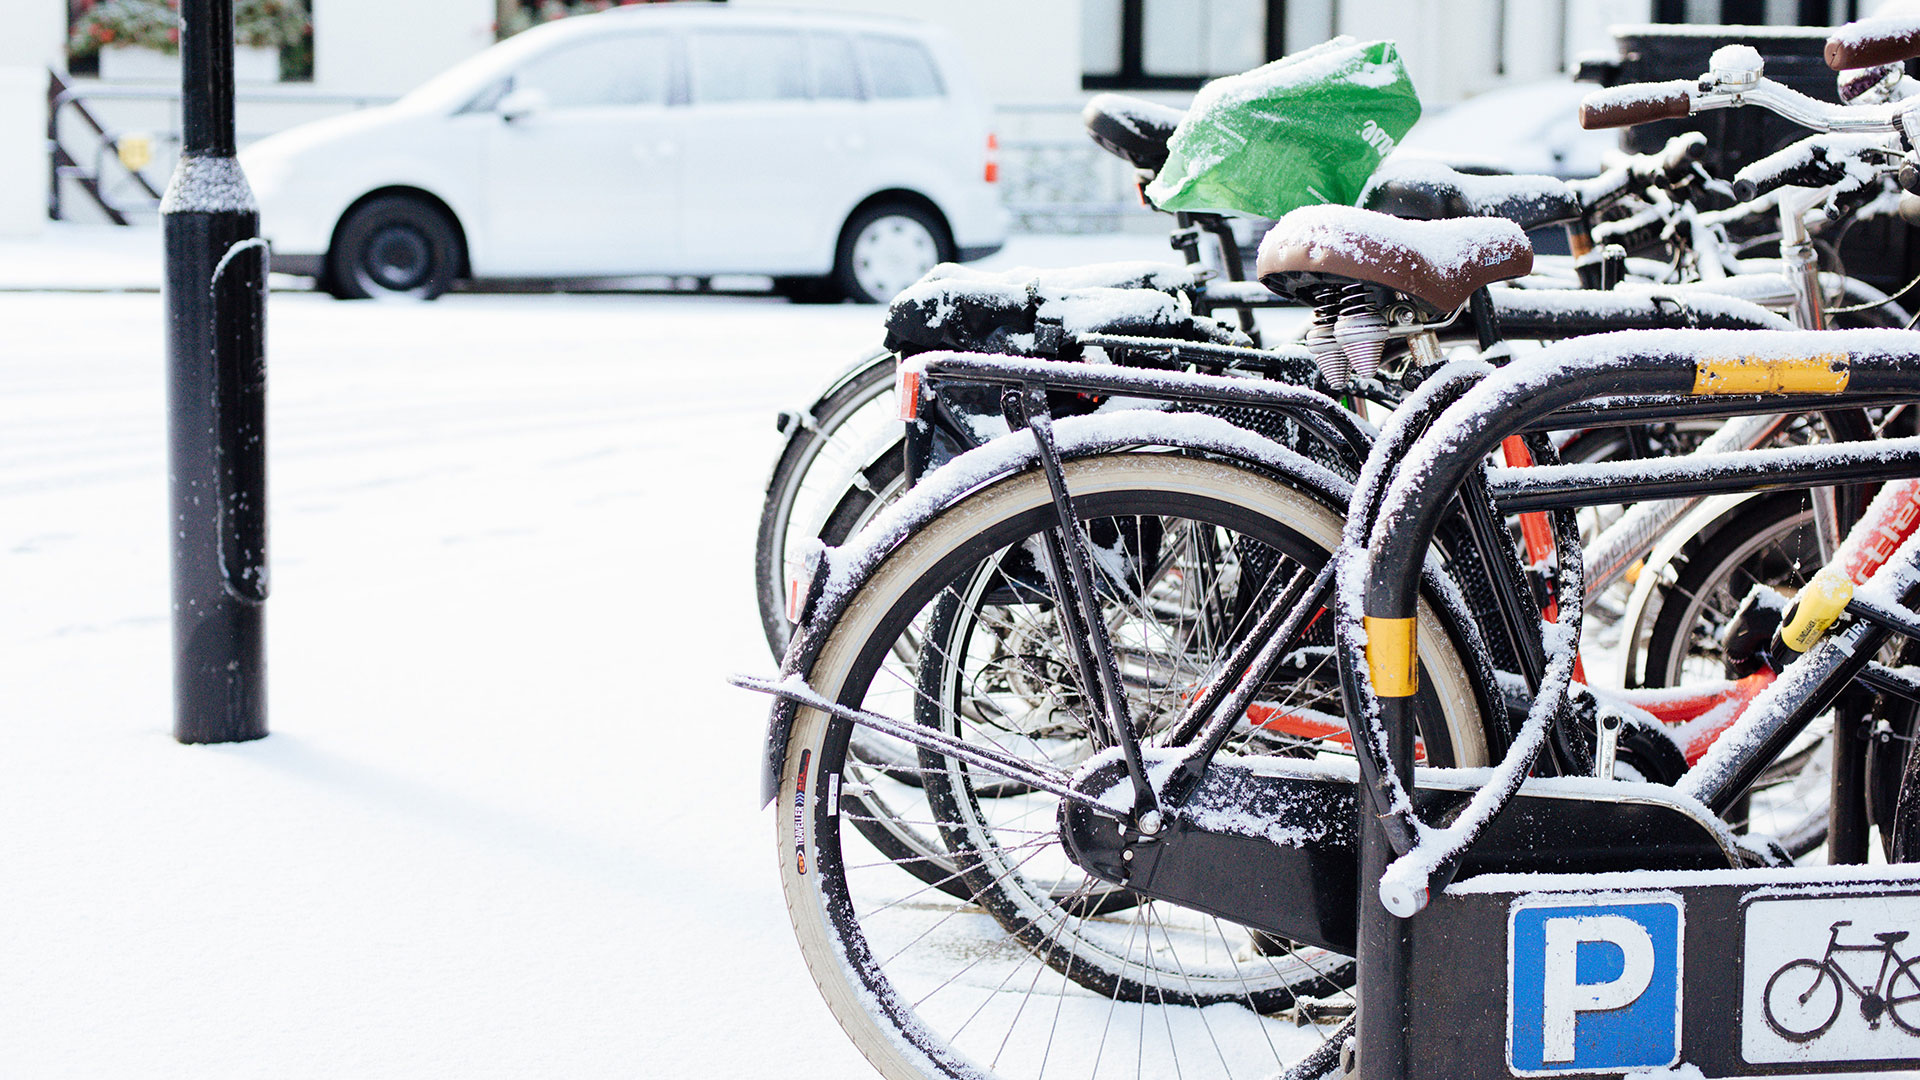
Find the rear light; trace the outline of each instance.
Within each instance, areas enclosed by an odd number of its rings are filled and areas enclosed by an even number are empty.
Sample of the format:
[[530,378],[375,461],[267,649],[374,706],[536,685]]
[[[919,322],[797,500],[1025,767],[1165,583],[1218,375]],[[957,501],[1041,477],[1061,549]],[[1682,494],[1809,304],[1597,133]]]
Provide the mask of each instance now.
[[898,409],[899,419],[910,422],[917,420],[918,410],[920,402],[923,371],[918,366],[910,366],[903,360],[896,370],[896,380],[895,387]]
[[824,561],[824,544],[817,539],[810,539],[788,554],[785,567],[787,580],[786,615],[789,622],[797,626],[804,621],[815,598],[815,586],[819,571]]
[[997,156],[998,145],[997,136],[989,132],[986,145],[987,151],[984,169],[984,182],[989,183],[997,183],[999,176]]

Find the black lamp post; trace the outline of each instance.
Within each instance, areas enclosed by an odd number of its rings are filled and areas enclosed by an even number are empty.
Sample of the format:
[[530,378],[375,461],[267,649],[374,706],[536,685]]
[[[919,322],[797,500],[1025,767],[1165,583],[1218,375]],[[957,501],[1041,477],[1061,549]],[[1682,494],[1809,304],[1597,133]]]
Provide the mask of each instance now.
[[266,250],[258,235],[258,211],[235,155],[233,0],[183,0],[180,6],[183,77],[181,157],[161,204],[167,326],[174,735],[188,743],[244,741],[267,735],[262,611],[267,593],[265,458],[265,352]]

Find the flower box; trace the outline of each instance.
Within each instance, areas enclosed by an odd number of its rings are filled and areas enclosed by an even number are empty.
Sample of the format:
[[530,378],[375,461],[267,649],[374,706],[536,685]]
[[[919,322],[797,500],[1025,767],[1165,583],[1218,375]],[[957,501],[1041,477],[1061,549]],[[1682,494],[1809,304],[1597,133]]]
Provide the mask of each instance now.
[[176,85],[181,83],[181,59],[177,52],[167,52],[141,47],[108,45],[99,49],[99,76],[103,81],[124,82],[166,82]]
[[[99,75],[102,80],[118,82],[164,82],[178,85],[181,81],[181,61],[178,52],[166,53],[142,47],[107,46],[99,51]],[[270,83],[280,81],[280,59],[278,49],[239,45],[233,50],[236,83]]]

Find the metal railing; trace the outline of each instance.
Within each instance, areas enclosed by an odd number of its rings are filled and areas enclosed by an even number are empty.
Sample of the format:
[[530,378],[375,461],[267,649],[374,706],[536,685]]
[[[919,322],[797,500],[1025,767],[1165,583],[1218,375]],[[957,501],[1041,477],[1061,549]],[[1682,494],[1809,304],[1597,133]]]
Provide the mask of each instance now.
[[1014,215],[1014,231],[1050,233],[1120,232],[1128,217],[1151,215],[1151,211],[1141,205],[1134,187],[1133,168],[1095,145],[1081,127],[1078,104],[1006,104],[997,107],[996,126],[1043,126],[1055,128],[1058,134],[1001,136],[999,141],[1000,185],[1003,203]]
[[[166,175],[123,151],[134,132],[118,130],[87,105],[91,102],[112,101],[161,102],[170,104],[168,126],[161,131],[136,133],[150,139],[146,156],[153,162],[171,161],[182,140],[177,104],[183,94],[179,85],[123,86],[71,83],[57,71],[49,70],[47,141],[49,157],[48,215],[54,220],[65,220],[63,184],[74,182],[113,224],[129,225],[135,217],[156,213]],[[357,94],[275,86],[238,90],[236,101],[290,105],[312,105],[360,109],[391,102],[391,95]],[[62,137],[62,119],[68,114],[78,121],[80,133],[77,147]]]

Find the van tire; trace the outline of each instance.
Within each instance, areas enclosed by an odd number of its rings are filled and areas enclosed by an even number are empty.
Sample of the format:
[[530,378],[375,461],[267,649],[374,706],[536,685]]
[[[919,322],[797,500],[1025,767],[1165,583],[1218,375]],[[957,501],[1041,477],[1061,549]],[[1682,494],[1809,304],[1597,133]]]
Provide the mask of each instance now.
[[460,273],[464,260],[460,231],[446,212],[422,198],[405,195],[387,195],[369,199],[349,212],[339,226],[327,258],[326,279],[330,293],[341,299],[433,299],[445,293]]
[[842,231],[838,248],[833,279],[843,294],[857,303],[885,303],[939,262],[952,261],[956,252],[949,230],[939,215],[921,206],[903,202],[886,202],[865,207],[851,216]]

